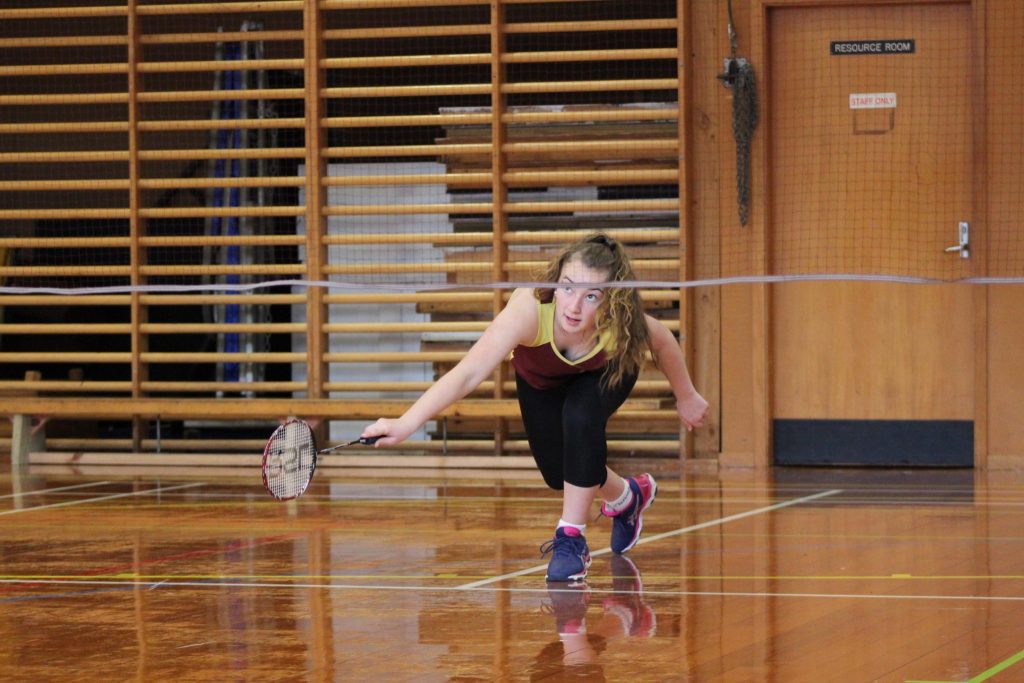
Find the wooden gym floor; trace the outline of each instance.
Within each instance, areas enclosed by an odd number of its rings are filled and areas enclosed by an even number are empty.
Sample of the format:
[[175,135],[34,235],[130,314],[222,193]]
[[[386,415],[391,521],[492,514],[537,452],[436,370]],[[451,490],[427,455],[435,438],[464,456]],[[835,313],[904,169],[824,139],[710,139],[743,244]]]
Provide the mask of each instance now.
[[63,473],[56,469],[0,476],[0,673],[4,681],[554,681],[572,678],[593,681],[1022,681],[1024,675],[1024,502],[1022,475],[1008,472],[803,470],[661,474],[659,497],[647,514],[643,540],[624,560],[608,553],[609,519],[587,528],[594,560],[585,589],[546,585],[538,546],[549,536],[561,504],[531,473],[509,478],[476,472],[385,480],[323,471],[300,501],[280,504],[264,494],[256,471],[247,479],[129,472]]

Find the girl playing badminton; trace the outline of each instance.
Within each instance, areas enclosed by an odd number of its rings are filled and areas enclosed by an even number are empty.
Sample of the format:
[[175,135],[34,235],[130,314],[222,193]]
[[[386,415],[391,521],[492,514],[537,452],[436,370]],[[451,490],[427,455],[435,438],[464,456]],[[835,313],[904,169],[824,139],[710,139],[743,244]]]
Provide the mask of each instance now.
[[628,396],[636,381],[648,348],[675,394],[678,415],[689,431],[703,424],[709,405],[694,388],[677,341],[667,327],[643,311],[637,289],[609,287],[605,283],[635,279],[627,254],[617,241],[597,233],[565,248],[549,265],[544,279],[558,286],[515,290],[509,301],[459,363],[437,381],[398,419],[381,419],[364,429],[362,437],[382,437],[375,445],[382,448],[399,443],[448,406],[473,391],[512,352],[519,404],[531,451],[548,487],[563,491],[563,508],[553,539],[541,547],[552,554],[547,571],[547,581],[575,581],[585,578],[591,560],[584,530],[595,497],[602,499],[601,513],[613,518],[611,550],[624,554],[639,541],[643,514],[656,497],[656,481],[648,473],[624,479],[607,467],[606,423]]

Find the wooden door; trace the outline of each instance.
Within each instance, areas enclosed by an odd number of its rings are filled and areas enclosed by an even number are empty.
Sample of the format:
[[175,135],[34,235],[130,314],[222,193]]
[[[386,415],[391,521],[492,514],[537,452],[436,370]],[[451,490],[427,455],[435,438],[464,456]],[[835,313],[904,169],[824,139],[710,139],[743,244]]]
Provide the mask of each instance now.
[[[769,10],[769,251],[773,273],[930,278],[948,281],[971,275],[975,261],[944,249],[957,244],[958,225],[972,217],[972,172],[971,13],[969,4],[912,4],[877,6],[777,8]],[[774,459],[778,464],[972,465],[973,457],[974,379],[974,311],[971,285],[847,280],[779,283],[771,287],[771,368]]]

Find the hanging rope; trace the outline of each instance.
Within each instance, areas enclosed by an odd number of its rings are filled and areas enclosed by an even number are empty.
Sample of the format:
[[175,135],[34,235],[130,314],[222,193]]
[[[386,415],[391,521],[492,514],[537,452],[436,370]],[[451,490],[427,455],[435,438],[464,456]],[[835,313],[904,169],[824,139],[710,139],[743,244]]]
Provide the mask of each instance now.
[[717,76],[732,92],[733,126],[733,136],[736,143],[737,202],[740,225],[746,225],[749,218],[750,187],[751,183],[750,149],[754,132],[758,122],[758,111],[755,78],[753,67],[745,58],[737,57],[737,37],[734,27],[731,0],[729,0],[728,7],[729,22],[728,31],[730,40],[731,56],[725,60],[725,72]]

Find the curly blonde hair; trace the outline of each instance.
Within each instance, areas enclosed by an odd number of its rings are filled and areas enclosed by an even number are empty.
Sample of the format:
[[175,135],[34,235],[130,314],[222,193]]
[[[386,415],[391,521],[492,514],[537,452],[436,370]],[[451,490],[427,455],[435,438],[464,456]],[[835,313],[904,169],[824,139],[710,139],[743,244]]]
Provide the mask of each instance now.
[[[615,341],[614,348],[605,350],[608,361],[602,381],[609,386],[618,386],[626,376],[638,373],[644,361],[644,355],[649,346],[649,334],[639,294],[635,287],[622,288],[608,287],[604,291],[596,319],[598,334],[608,329]],[[543,281],[558,282],[564,265],[577,256],[585,267],[606,273],[608,283],[636,279],[626,252],[620,243],[603,233],[594,233],[564,248],[548,265],[542,276]],[[535,297],[542,302],[550,302],[553,297],[553,288],[539,287],[534,290]]]

